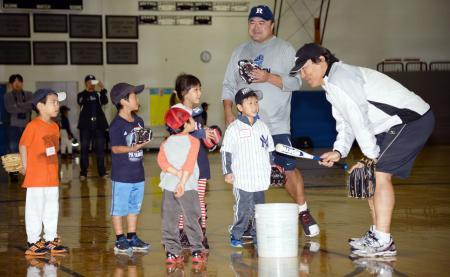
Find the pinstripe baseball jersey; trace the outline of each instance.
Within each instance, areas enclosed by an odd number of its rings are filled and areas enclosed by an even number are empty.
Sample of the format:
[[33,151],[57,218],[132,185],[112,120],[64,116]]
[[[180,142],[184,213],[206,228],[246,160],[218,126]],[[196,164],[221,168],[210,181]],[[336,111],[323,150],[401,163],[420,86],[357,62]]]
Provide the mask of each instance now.
[[[230,124],[225,133],[221,148],[223,168],[223,174],[233,173],[234,177],[233,187],[249,192],[268,190],[270,183],[271,166],[270,159],[270,152],[274,151],[274,144],[269,130],[266,124],[260,120],[256,118],[254,124],[250,125],[247,118],[239,115],[238,119]],[[227,161],[231,157],[231,166],[227,165]]]

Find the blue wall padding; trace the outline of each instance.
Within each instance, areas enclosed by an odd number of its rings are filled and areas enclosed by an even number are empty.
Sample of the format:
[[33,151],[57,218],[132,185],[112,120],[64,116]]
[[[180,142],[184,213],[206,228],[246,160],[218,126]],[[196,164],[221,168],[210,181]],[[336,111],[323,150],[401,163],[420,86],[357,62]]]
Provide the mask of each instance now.
[[331,104],[325,99],[325,91],[297,91],[292,94],[291,109],[291,135],[293,140],[300,137],[310,137],[314,147],[332,147],[332,146],[337,134],[335,127],[336,123],[331,112]]

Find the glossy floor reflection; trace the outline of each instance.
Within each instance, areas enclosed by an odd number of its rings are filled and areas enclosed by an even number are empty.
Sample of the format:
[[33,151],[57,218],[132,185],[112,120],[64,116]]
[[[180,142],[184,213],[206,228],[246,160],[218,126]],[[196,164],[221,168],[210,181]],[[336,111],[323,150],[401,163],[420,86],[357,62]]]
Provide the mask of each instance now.
[[[62,184],[60,188],[60,209],[59,232],[65,245],[70,246],[70,254],[63,257],[30,258],[24,256],[25,245],[24,204],[25,190],[18,185],[5,183],[5,175],[0,183],[0,276],[306,276],[442,276],[447,274],[450,244],[450,146],[428,146],[417,161],[412,178],[405,181],[396,181],[397,199],[392,232],[399,250],[396,259],[361,259],[353,261],[348,258],[349,250],[346,242],[348,237],[362,235],[370,224],[366,202],[346,198],[345,177],[341,169],[325,169],[309,161],[299,161],[298,166],[302,169],[307,185],[308,204],[321,229],[320,235],[315,239],[308,241],[301,235],[299,242],[299,256],[295,258],[274,259],[258,258],[256,251],[250,246],[237,251],[229,246],[227,229],[232,220],[233,197],[230,186],[224,183],[221,175],[219,154],[215,153],[210,156],[213,175],[207,195],[208,211],[208,237],[211,249],[207,265],[198,267],[189,261],[181,267],[167,268],[164,262],[164,251],[161,245],[160,222],[161,191],[158,187],[159,170],[156,164],[155,153],[145,153],[146,173],[148,177],[146,191],[138,230],[139,236],[153,246],[148,254],[135,254],[131,257],[114,255],[113,244],[115,239],[109,214],[111,187],[110,181],[96,177],[93,170],[86,181],[80,182],[78,178],[79,169],[75,161],[62,161]],[[267,202],[291,202],[284,189],[272,189],[266,195]]]

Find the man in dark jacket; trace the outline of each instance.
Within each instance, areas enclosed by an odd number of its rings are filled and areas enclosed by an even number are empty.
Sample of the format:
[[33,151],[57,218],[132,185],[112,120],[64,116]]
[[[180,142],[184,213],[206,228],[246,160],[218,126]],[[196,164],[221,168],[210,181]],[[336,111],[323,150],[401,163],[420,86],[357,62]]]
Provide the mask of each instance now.
[[[9,77],[9,85],[12,90],[4,95],[4,102],[5,108],[9,115],[10,121],[8,128],[8,153],[18,153],[19,151],[18,146],[20,138],[24,130],[26,125],[30,120],[32,108],[32,93],[28,91],[23,91],[23,77],[19,74],[14,74]],[[10,176],[12,182],[18,182],[18,173],[11,173]]]
[[[77,101],[81,109],[78,124],[78,128],[80,131],[81,155],[80,166],[80,179],[84,180],[87,176],[87,170],[89,166],[89,149],[92,141],[94,142],[93,147],[95,151],[97,160],[97,170],[100,177],[104,177],[106,173],[104,162],[105,140],[105,131],[108,127],[108,125],[102,106],[108,104],[107,91],[104,87],[102,82],[97,80],[93,75],[90,74],[85,77],[85,83],[86,89],[78,94]],[[97,84],[100,88],[100,92],[95,91],[95,87]]]

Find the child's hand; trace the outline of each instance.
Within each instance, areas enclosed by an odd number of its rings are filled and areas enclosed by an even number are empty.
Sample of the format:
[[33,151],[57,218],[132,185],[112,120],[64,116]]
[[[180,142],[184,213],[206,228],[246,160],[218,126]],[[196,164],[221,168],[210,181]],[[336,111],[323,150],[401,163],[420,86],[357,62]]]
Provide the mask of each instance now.
[[25,176],[26,172],[26,167],[23,163],[22,166],[19,171],[19,173]]
[[132,152],[135,152],[139,150],[144,147],[144,146],[150,142],[151,141],[149,141],[139,144],[134,144],[136,145],[132,146]]
[[228,173],[230,174],[226,174],[225,177],[225,182],[229,184],[233,184],[234,178],[234,177],[233,173]]
[[182,185],[179,183],[176,188],[175,193],[175,197],[179,198],[184,195],[184,185]]
[[206,129],[205,128],[205,132],[207,139],[214,140],[216,140],[216,136],[213,129],[208,129],[210,128]]

